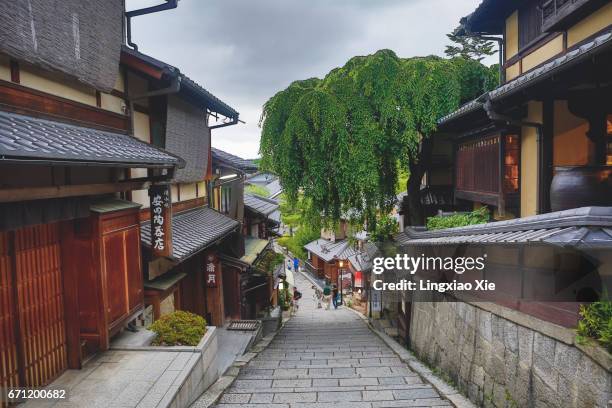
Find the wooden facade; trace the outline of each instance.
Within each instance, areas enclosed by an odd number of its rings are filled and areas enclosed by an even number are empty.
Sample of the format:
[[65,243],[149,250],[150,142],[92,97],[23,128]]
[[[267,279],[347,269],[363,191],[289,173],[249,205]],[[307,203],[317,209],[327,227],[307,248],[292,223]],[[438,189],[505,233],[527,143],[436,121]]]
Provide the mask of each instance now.
[[66,325],[63,292],[63,282],[60,229],[56,223],[25,228],[14,231],[0,233],[0,291],[2,295],[0,305],[1,326],[0,335],[0,384],[27,387],[42,386],[58,376],[67,366],[67,354]]

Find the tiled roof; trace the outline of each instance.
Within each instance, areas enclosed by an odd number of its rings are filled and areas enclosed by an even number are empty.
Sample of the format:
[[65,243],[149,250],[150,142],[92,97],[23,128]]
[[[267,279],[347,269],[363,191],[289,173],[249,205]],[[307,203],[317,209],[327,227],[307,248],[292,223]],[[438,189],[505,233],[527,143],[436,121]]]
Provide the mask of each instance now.
[[438,120],[438,125],[445,123],[462,116],[482,108],[483,103],[479,101],[480,96],[479,98],[473,100],[463,105],[453,112],[443,117]]
[[314,254],[325,261],[330,262],[335,259],[347,259],[356,253],[355,249],[351,246],[347,240],[341,240],[333,242],[322,238],[320,238],[305,245],[304,248],[308,251]]
[[123,45],[121,51],[136,58],[140,59],[172,76],[179,76],[181,80],[181,91],[187,91],[197,98],[205,102],[206,107],[227,117],[238,118],[239,114],[236,110],[229,106],[193,80],[180,72],[178,68],[164,62]]
[[479,97],[465,104],[455,111],[443,117],[438,120],[438,125],[442,125],[455,119],[482,108],[484,100],[488,98],[494,101],[507,97],[516,92],[541,81],[546,79],[574,63],[580,62],[587,58],[592,54],[612,47],[612,32],[608,31],[592,40],[539,67],[519,76],[518,77]]
[[185,75],[181,73],[181,86],[192,92],[197,96],[203,99],[206,103],[206,107],[215,112],[220,113],[225,116],[231,118],[238,118],[239,114],[237,111],[218,98],[206,89]]
[[378,254],[378,248],[373,242],[369,242],[364,245],[364,249],[361,251],[356,251],[356,253],[348,258],[348,260],[356,271],[366,272],[370,271],[373,265],[373,260]]
[[85,163],[98,163],[103,166],[111,164],[129,167],[165,167],[184,166],[184,161],[180,158],[154,146],[143,142],[128,135],[100,130],[6,112],[0,112],[0,159],[5,160],[34,160],[60,162]]
[[276,178],[276,179],[269,183],[264,186],[264,188],[266,188],[270,194],[270,198],[276,198],[282,191],[282,187],[278,178]]
[[396,242],[402,246],[431,245],[448,245],[472,243],[490,244],[494,243],[513,244],[521,244],[531,242],[539,242],[564,246],[593,247],[601,247],[612,248],[612,207],[585,207],[568,210],[497,222],[431,231],[420,231],[408,229],[397,235]]
[[491,100],[496,100],[526,86],[547,78],[576,60],[576,62],[588,57],[592,53],[596,51],[608,48],[612,45],[612,32],[609,31],[584,44],[549,62],[510,81],[494,90],[489,93]]
[[256,195],[244,193],[244,204],[248,209],[252,211],[263,215],[267,217],[274,213],[279,207],[278,201]]
[[271,198],[276,198],[282,191],[282,186],[279,179],[276,175],[269,173],[263,172],[254,174],[248,177],[246,181],[249,184],[253,184],[261,186],[265,188],[269,193]]
[[211,147],[213,162],[217,162],[228,167],[245,172],[257,171],[258,167],[255,163],[250,160],[246,160],[239,157],[226,152],[217,148]]
[[[172,239],[173,251],[172,258],[178,261],[181,261],[198,252],[214,244],[214,243],[239,227],[239,222],[207,207],[201,207],[181,213],[173,215],[172,222]],[[141,224],[141,238],[144,245],[150,246],[151,238],[150,222],[146,221]]]

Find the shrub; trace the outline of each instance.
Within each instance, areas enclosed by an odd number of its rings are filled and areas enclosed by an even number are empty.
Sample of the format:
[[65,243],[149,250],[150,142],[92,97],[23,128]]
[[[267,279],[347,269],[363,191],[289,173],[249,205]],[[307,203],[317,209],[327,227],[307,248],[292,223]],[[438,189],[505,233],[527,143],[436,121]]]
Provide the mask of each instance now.
[[283,264],[285,257],[281,254],[277,253],[272,250],[268,250],[262,255],[258,261],[255,266],[271,275],[278,266],[278,265]]
[[288,289],[284,289],[280,290],[278,294],[278,305],[280,306],[281,310],[285,311],[289,310],[291,303],[291,296]]
[[598,341],[609,351],[612,352],[612,302],[608,300],[601,300],[587,305],[581,305],[579,312],[581,318],[578,323],[577,331],[578,335],[578,341],[583,342],[587,336]]
[[278,239],[277,242],[280,246],[287,248],[293,255],[301,259],[306,259],[307,254],[303,247],[307,243],[311,242],[320,237],[320,231],[314,227],[305,225],[298,228],[293,236],[284,236]]
[[166,346],[196,346],[200,341],[206,332],[206,322],[204,318],[192,313],[184,311],[177,311],[163,316],[152,324],[149,329],[156,333],[157,335],[152,344]]
[[383,215],[385,216],[380,217],[376,224],[375,229],[372,234],[373,240],[377,242],[382,242],[391,239],[399,230],[399,225],[396,220],[392,217],[388,215]]
[[485,223],[489,221],[489,212],[487,207],[482,207],[467,214],[455,214],[448,216],[435,216],[427,219],[427,228],[430,230],[434,230],[450,228]]

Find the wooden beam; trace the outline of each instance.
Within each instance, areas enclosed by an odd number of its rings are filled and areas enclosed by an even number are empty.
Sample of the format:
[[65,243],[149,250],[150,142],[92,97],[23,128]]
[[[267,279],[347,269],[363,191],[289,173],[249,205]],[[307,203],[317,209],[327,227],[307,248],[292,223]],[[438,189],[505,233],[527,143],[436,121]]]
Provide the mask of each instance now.
[[13,202],[33,200],[80,196],[86,196],[113,193],[126,191],[148,189],[152,182],[140,180],[134,181],[128,181],[113,183],[94,184],[82,185],[69,185],[21,188],[0,189],[0,202]]
[[159,80],[163,77],[163,71],[153,66],[142,60],[137,57],[125,52],[121,52],[120,61],[122,64],[156,79]]
[[21,114],[61,121],[80,126],[84,125],[101,129],[126,133],[128,128],[128,117],[123,115],[92,106],[26,87],[17,83],[0,80],[0,103],[3,109]]

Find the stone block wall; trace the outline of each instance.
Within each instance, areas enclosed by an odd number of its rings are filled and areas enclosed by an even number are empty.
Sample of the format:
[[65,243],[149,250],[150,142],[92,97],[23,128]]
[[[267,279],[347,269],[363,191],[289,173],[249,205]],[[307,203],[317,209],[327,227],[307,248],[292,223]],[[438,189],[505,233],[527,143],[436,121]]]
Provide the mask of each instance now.
[[599,348],[598,353],[587,353],[573,343],[574,335],[572,331],[522,314],[490,303],[485,304],[456,302],[415,302],[412,306],[410,334],[410,347],[419,358],[439,370],[444,377],[452,382],[477,405],[488,407],[607,407],[612,397],[612,377],[610,373],[610,356]]

